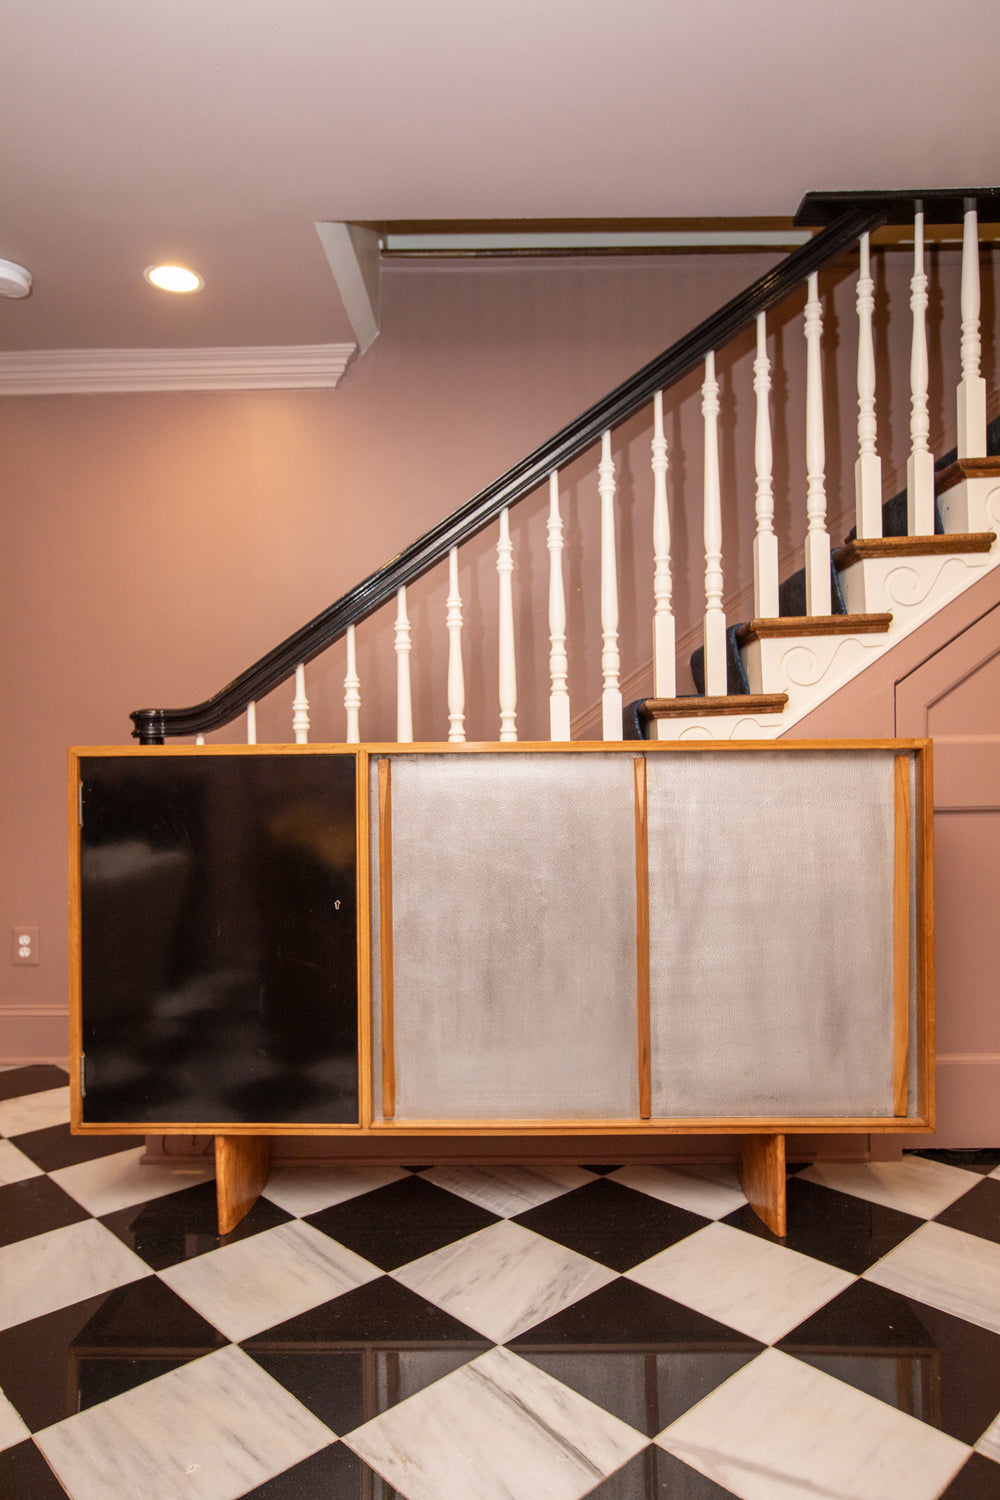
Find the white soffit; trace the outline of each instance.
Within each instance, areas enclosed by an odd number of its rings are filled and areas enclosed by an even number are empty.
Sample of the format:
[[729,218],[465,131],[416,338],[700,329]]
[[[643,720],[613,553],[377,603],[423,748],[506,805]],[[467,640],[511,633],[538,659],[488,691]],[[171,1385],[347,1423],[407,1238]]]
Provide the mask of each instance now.
[[318,221],[315,226],[361,353],[365,353],[379,333],[380,294],[379,238],[375,231],[354,223]]
[[297,346],[276,346],[221,348],[107,349],[37,350],[0,352],[0,395],[63,394],[124,392],[331,389],[337,386],[358,346],[350,343]]

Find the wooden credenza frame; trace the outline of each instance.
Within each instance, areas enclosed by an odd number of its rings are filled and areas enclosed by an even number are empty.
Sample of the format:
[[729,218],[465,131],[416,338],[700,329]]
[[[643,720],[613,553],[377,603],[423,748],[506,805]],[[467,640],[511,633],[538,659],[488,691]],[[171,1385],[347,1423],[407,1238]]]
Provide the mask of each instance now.
[[740,742],[91,748],[70,751],[71,1019],[72,1128],[79,1133],[213,1134],[222,1233],[237,1224],[266,1184],[272,1137],[290,1134],[424,1142],[454,1138],[740,1136],[743,1190],[773,1232],[785,1234],[785,1134],[917,1132],[933,1129],[933,929],[930,741],[885,741]]

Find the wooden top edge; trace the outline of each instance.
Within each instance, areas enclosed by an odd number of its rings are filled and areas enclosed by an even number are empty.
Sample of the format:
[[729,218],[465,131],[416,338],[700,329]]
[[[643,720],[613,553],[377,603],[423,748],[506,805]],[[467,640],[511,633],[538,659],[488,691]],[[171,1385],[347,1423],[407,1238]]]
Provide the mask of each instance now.
[[877,558],[980,553],[988,552],[996,539],[994,532],[936,534],[932,536],[892,537],[857,539],[847,542],[833,552],[832,560],[838,571],[860,560]]
[[993,455],[983,457],[974,457],[960,458],[935,475],[935,493],[942,493],[968,478],[978,478],[1000,476],[1000,457]]
[[[500,743],[480,742],[460,745],[434,742],[375,742],[356,745],[333,744],[328,745],[188,746],[138,747],[134,746],[78,747],[70,750],[70,757],[143,757],[154,759],[157,751],[161,754],[205,756],[236,752],[265,753],[280,751],[294,755],[331,753],[361,756],[490,753],[569,753],[659,754],[740,749],[927,749],[932,742],[929,738],[832,738],[812,739],[697,741],[650,741],[646,740]],[[788,699],[785,694],[766,695],[737,695],[708,699],[648,699],[643,702],[653,718],[652,706],[682,706],[683,715],[697,716],[696,704],[722,705],[709,712],[781,711]],[[770,709],[754,708],[758,704],[772,705]]]
[[840,634],[844,635],[878,633],[887,630],[892,621],[891,613],[872,614],[844,614],[821,616],[787,616],[752,620],[739,630],[737,637],[740,646],[755,640],[769,638],[807,637]]

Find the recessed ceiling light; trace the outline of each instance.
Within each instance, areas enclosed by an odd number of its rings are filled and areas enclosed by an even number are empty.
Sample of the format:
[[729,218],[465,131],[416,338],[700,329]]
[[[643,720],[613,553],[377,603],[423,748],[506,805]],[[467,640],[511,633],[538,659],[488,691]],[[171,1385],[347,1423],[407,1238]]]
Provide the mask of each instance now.
[[146,280],[153,285],[163,290],[186,293],[201,289],[204,284],[202,277],[189,269],[174,265],[160,265],[147,268],[143,273]]
[[32,287],[32,278],[30,272],[25,268],[11,261],[0,259],[0,296],[16,299],[28,297]]

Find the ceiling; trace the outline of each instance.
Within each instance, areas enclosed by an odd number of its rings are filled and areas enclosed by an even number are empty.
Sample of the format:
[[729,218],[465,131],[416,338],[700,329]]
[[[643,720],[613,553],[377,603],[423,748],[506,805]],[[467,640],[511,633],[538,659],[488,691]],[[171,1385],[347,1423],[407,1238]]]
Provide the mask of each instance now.
[[[0,257],[26,265],[35,280],[30,298],[0,301],[0,348],[7,351],[319,345],[353,337],[315,226],[317,221],[711,218],[790,215],[807,189],[989,185],[1000,167],[1000,58],[995,0],[675,0],[317,0],[0,0]],[[204,291],[186,298],[158,292],[142,280],[144,267],[165,260],[191,264],[205,277]]]

